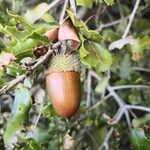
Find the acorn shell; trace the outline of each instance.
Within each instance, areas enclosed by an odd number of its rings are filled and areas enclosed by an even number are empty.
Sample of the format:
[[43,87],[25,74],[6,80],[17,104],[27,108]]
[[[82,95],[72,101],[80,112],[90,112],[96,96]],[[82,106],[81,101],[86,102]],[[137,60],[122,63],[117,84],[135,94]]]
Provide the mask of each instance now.
[[68,71],[66,72],[55,72],[51,73],[46,76],[46,80],[47,90],[51,101],[53,106],[58,114],[65,118],[68,118],[74,115],[77,111],[79,107],[80,103],[80,93],[81,95],[80,89],[80,76],[79,72],[72,71]]
[[60,28],[56,27],[54,28],[53,28],[47,31],[45,34],[48,38],[49,40],[53,42],[58,40],[58,33],[59,29]]

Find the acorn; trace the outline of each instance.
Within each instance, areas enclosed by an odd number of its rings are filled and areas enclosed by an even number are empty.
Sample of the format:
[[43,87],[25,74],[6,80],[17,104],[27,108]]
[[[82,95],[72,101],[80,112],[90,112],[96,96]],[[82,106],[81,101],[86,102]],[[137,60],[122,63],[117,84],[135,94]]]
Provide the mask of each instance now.
[[80,103],[81,90],[80,83],[80,64],[79,60],[76,55],[62,54],[58,54],[53,56],[48,70],[47,69],[45,73],[46,77],[46,83],[47,91],[53,106],[57,113],[61,116],[65,118],[69,118],[74,115],[77,111],[79,107]]

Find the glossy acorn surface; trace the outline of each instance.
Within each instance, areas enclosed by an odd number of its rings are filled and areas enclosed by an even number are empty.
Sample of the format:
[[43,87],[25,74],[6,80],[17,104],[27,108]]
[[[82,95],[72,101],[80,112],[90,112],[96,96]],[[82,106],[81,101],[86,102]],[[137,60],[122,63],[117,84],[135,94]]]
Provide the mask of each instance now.
[[47,90],[51,101],[53,106],[58,114],[63,117],[65,118],[69,118],[74,115],[77,111],[79,107],[80,103],[81,90],[80,83],[80,76],[79,72],[72,71],[68,71],[66,72],[55,72],[51,73],[46,76],[46,80]]

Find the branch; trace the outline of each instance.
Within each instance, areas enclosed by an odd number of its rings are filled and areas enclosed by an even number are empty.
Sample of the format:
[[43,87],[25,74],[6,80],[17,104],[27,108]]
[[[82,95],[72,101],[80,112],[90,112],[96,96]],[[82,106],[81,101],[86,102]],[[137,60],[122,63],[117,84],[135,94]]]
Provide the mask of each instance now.
[[[119,96],[112,88],[113,87],[109,86],[107,88],[110,93],[114,98],[119,105],[119,106],[123,112],[124,115],[125,113],[126,120],[130,129],[131,129],[131,123],[130,118],[128,110],[127,112],[125,105],[126,107],[126,104]],[[121,118],[118,120],[119,121]]]
[[[113,96],[116,101],[121,109],[123,110],[123,115],[124,113],[129,127],[131,130],[131,123],[129,113],[125,108],[126,104],[119,96],[112,88],[109,84],[107,87],[107,91],[108,90],[110,95]],[[91,71],[91,75],[97,79],[97,80],[101,80],[101,79],[98,74],[95,73],[97,72]],[[119,121],[121,118],[118,120]]]
[[150,113],[150,108],[142,106],[128,105],[126,105],[127,110],[128,109],[132,109],[145,111]]
[[146,85],[123,85],[121,86],[116,86],[110,87],[114,90],[119,90],[124,89],[135,88],[139,88],[143,89],[148,88],[149,90],[150,86]]
[[111,94],[106,95],[108,96],[103,97],[103,99],[99,101],[91,107],[87,109],[89,110],[87,111],[91,111],[97,108],[98,107],[106,100],[110,97],[111,97]]
[[76,7],[75,0],[70,0],[70,5],[73,10],[75,14],[75,17],[77,12]]
[[114,130],[114,129],[115,128],[111,127],[106,136],[103,142],[103,143],[99,148],[99,150],[102,150],[103,148],[104,146],[106,150],[108,150],[109,149],[108,142]]
[[140,3],[140,0],[136,0],[136,2],[132,12],[130,15],[128,24],[123,35],[122,34],[122,38],[125,38],[128,34],[133,21],[135,15]]
[[150,69],[146,68],[138,67],[132,67],[132,69],[137,71],[146,72],[150,73]]
[[88,72],[87,81],[87,94],[86,107],[89,107],[91,103],[91,92],[92,94],[91,90],[91,86],[92,78],[91,80],[92,77],[90,73],[90,71]]
[[105,28],[116,25],[117,24],[121,22],[122,22],[123,19],[128,19],[130,17],[128,16],[123,18],[110,22],[111,23],[101,24],[100,25],[96,30],[96,31],[100,31],[104,28]]
[[55,44],[51,47],[53,48],[52,49],[50,48],[49,49],[46,54],[39,59],[37,63],[32,66],[26,73],[26,74],[19,76],[15,79],[12,81],[8,83],[9,84],[0,89],[0,96],[4,94],[12,88],[16,86],[18,84],[23,81],[35,70],[43,63],[47,60],[48,57],[52,54],[53,50],[51,50],[53,49],[57,49],[58,45],[59,47],[61,43],[59,42]]
[[68,4],[68,0],[65,0],[64,5],[62,9],[62,12],[61,13],[59,22],[62,23],[63,19],[64,20],[66,9]]

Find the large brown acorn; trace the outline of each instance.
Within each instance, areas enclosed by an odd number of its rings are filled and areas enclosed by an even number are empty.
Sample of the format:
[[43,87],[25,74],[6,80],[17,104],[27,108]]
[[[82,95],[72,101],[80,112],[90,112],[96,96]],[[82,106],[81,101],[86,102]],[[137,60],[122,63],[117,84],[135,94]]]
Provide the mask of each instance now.
[[81,88],[80,87],[80,72],[79,74],[80,66],[79,60],[76,56],[67,54],[58,54],[54,56],[53,56],[51,61],[49,69],[46,72],[46,84],[48,93],[53,106],[58,114],[63,117],[65,118],[69,118],[74,115],[77,111],[79,107],[80,103]]

